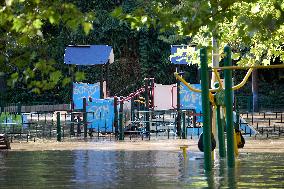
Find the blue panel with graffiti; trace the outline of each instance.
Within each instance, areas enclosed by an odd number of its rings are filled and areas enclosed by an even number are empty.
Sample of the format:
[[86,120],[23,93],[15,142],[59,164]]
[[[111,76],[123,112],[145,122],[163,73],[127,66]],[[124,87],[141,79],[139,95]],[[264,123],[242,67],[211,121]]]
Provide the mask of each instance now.
[[113,131],[114,111],[114,99],[96,99],[92,101],[94,102],[87,102],[87,109],[88,115],[87,113],[88,128],[92,128],[96,130],[97,132],[98,128],[101,132],[111,132]]
[[81,83],[73,83],[73,97],[72,97],[74,104],[74,109],[82,109],[83,107],[83,98],[86,98],[87,100],[87,102],[90,97],[93,99],[99,99],[100,97],[100,84],[98,83],[93,84]]
[[[180,96],[181,104],[181,109],[195,109],[197,113],[201,112],[202,110],[202,104],[201,93],[194,92],[190,90],[182,83],[181,84]],[[191,84],[192,87],[197,89],[201,89],[201,85],[199,84]]]

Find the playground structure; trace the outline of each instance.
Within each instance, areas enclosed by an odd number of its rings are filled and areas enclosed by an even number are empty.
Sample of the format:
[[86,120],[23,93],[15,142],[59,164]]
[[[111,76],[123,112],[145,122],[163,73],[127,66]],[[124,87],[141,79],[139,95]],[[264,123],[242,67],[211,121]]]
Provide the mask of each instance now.
[[[215,88],[209,89],[208,73],[206,49],[201,49],[201,84],[192,85],[186,82],[179,74],[178,66],[175,75],[178,80],[177,84],[173,86],[168,86],[167,89],[170,98],[165,99],[160,96],[165,91],[160,92],[156,89],[165,87],[155,83],[153,78],[144,78],[145,83],[141,88],[125,97],[108,97],[108,83],[102,76],[100,82],[92,84],[80,83],[73,82],[72,102],[69,109],[64,112],[38,112],[22,113],[21,107],[14,108],[14,112],[10,114],[1,108],[0,132],[8,135],[11,142],[16,139],[37,140],[38,138],[47,139],[56,137],[58,141],[70,139],[78,139],[97,138],[98,140],[103,137],[111,139],[124,140],[127,134],[131,140],[134,136],[149,139],[154,136],[164,136],[164,138],[184,138],[198,136],[203,132],[203,145],[205,165],[205,169],[209,171],[212,167],[211,152],[212,148],[211,133],[215,128],[212,129],[210,103],[213,111],[216,111],[218,135],[219,153],[221,158],[226,157],[227,150],[228,164],[229,167],[234,167],[235,161],[235,155],[237,155],[236,138],[234,134],[234,128],[242,130],[244,135],[248,134],[251,136],[258,134],[258,124],[254,130],[242,117],[241,119],[238,110],[233,113],[233,101],[232,90],[236,90],[244,85],[249,77],[253,68],[248,68],[249,70],[241,83],[232,87],[232,76],[231,69],[239,68],[230,66],[231,62],[230,56],[230,48],[226,46],[225,51],[226,56],[225,58],[226,66],[213,69],[217,76],[218,84]],[[72,46],[66,48],[65,63],[80,65],[94,65],[99,64],[102,68],[114,61],[112,60],[113,55],[112,48],[108,46]],[[225,79],[225,89],[217,72],[224,69]],[[227,149],[225,151],[224,123],[223,124],[226,115]],[[94,54],[100,58],[89,57],[93,51],[104,52],[102,57],[100,53]],[[279,137],[283,131],[279,126],[279,130],[274,125],[273,132],[279,131]],[[165,101],[170,101],[169,105],[165,106]],[[281,119],[282,124],[282,113],[278,114]],[[263,128],[262,134],[266,133]],[[166,107],[172,107],[167,109],[162,109]],[[267,137],[270,130],[267,130]],[[252,125],[254,120],[252,115]],[[226,103],[226,112],[224,107]]]

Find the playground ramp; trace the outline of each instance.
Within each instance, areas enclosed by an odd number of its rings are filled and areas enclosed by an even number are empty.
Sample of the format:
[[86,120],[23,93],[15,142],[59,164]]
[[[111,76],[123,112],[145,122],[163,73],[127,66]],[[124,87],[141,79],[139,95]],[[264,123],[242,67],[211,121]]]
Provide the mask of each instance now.
[[[239,122],[238,120],[240,127],[240,129],[244,135],[248,135],[253,136],[257,134],[258,134],[257,130],[251,126],[241,115],[239,118]],[[233,111],[234,123],[238,123],[237,122],[236,112],[234,111]]]

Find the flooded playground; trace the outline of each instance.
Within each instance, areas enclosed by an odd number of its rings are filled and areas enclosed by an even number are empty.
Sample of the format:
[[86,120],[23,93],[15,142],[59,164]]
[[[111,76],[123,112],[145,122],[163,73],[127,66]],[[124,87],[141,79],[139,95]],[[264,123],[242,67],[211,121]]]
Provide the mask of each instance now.
[[[227,168],[227,164],[225,159],[215,158],[213,171],[207,172],[204,171],[204,164],[203,153],[198,151],[195,140],[175,140],[143,141],[129,141],[119,142],[115,141],[87,142],[48,142],[12,143],[12,151],[0,151],[0,172],[1,176],[0,181],[0,188],[283,188],[284,184],[284,161],[283,157],[284,153],[283,140],[276,141],[268,140],[249,140],[246,148],[241,150],[236,162],[236,169],[231,169]],[[180,146],[188,143],[188,150],[185,158],[179,148]]]
[[[54,106],[51,110],[48,105],[37,106],[23,106],[19,103],[1,108],[0,113],[0,138],[3,151],[0,151],[0,188],[178,188],[284,188],[284,168],[283,111],[263,112],[240,111],[232,92],[245,84],[254,68],[249,68],[241,84],[232,87],[232,75],[231,71],[224,72],[225,88],[216,68],[212,70],[217,76],[218,84],[209,90],[208,77],[201,78],[201,84],[195,84],[191,86],[181,77],[182,73],[175,72],[175,76],[179,81],[174,85],[164,85],[155,83],[154,78],[144,78],[144,85],[134,91],[127,96],[107,96],[108,92],[103,85],[103,79],[95,84],[72,82],[72,99],[70,103],[62,106]],[[207,59],[201,58],[202,75],[208,75]],[[231,65],[230,48],[225,48],[226,62],[227,66]],[[91,47],[67,47],[72,51],[80,49],[95,48]],[[201,49],[201,57],[206,57],[206,49]],[[112,52],[111,47],[107,46],[108,52]]]

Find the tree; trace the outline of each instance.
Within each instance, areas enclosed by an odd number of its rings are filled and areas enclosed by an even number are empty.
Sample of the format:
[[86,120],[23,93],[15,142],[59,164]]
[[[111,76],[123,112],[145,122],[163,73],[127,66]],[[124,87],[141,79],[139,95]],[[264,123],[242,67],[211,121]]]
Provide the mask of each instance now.
[[[44,90],[49,90],[57,86],[62,83],[65,84],[71,80],[64,77],[62,72],[59,68],[54,58],[50,56],[48,45],[49,39],[53,37],[47,35],[51,30],[55,30],[59,28],[66,28],[72,31],[82,29],[87,35],[92,29],[92,22],[95,16],[91,13],[82,13],[75,5],[57,0],[58,1],[53,1],[49,0],[45,1],[37,0],[8,0],[0,2],[0,31],[1,29],[0,38],[0,72],[9,76],[8,85],[12,87],[27,88],[32,92],[39,93]],[[24,86],[17,85],[19,82],[24,84]]]
[[[239,66],[262,65],[268,65],[277,58],[284,62],[283,48],[284,40],[284,5],[283,1],[277,0],[229,1],[223,0],[200,0],[160,1],[157,0],[146,3],[144,8],[138,9],[131,13],[123,13],[121,9],[117,9],[114,14],[122,19],[129,21],[134,28],[139,29],[144,26],[148,26],[152,25],[159,28],[163,31],[174,27],[176,31],[176,35],[189,36],[191,39],[191,43],[195,44],[199,47],[203,46],[207,46],[210,51],[212,49],[211,40],[213,36],[219,41],[220,53],[225,44],[229,44],[233,50],[233,57]],[[189,55],[194,58],[189,62],[194,63],[198,62],[197,52],[193,52]],[[254,104],[257,105],[257,91],[254,91]],[[254,82],[257,82],[256,70],[253,75]],[[253,83],[254,89],[258,89],[256,83]],[[145,11],[150,8],[152,11]],[[254,108],[257,109],[256,105]]]

